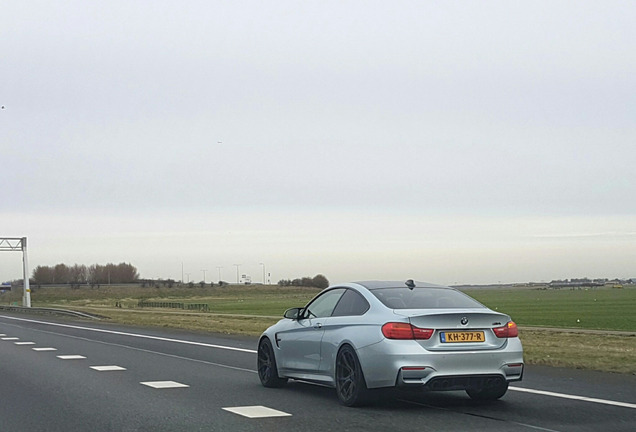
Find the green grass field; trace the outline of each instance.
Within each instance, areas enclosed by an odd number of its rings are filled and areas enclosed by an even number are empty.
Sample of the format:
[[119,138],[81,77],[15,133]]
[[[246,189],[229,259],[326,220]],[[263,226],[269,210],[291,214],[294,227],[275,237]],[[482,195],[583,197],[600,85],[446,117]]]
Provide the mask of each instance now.
[[[536,289],[463,289],[466,293],[491,308],[508,314],[521,326],[553,327],[627,331],[636,331],[636,288],[628,287],[621,289],[612,288],[544,290]],[[286,308],[305,305],[320,290],[294,287],[284,288],[273,286],[236,286],[193,288],[143,288],[136,286],[105,286],[98,289],[83,287],[78,289],[62,288],[37,288],[32,295],[33,306],[64,305],[70,307],[85,307],[110,308],[117,302],[121,302],[124,309],[135,309],[139,300],[209,304],[211,313],[241,314],[280,317]],[[0,298],[1,302],[21,301],[21,293],[5,293],[5,299]]]
[[[603,288],[574,290],[504,289],[465,289],[464,291],[490,308],[506,313],[521,327],[520,336],[524,346],[524,358],[527,363],[600,370],[636,374],[636,337],[625,334],[613,335],[602,331],[636,331],[636,287],[627,287],[622,289]],[[55,307],[92,312],[124,324],[177,328],[221,333],[257,335],[281,318],[285,309],[305,305],[320,290],[294,287],[284,288],[273,286],[237,286],[194,288],[142,288],[138,286],[105,286],[98,289],[83,287],[78,289],[62,288],[36,288],[32,296],[32,306],[37,307]],[[159,302],[202,303],[209,305],[209,313],[175,309],[145,308],[141,309],[136,306],[140,300]],[[21,293],[13,292],[0,296],[0,304],[21,303]],[[564,332],[560,329],[600,330],[600,334]],[[557,329],[546,331],[531,327],[548,327]]]
[[611,288],[598,288],[594,289],[574,289],[548,290],[526,289],[507,290],[501,289],[488,290],[472,289],[463,291],[492,309],[498,310],[510,315],[517,324],[523,326],[535,326],[611,330],[636,331],[636,288],[615,289]]

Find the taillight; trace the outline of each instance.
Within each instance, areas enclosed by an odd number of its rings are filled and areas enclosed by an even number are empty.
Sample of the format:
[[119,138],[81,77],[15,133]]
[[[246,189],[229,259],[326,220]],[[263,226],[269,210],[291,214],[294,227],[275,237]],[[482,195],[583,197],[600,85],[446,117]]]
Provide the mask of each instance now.
[[408,323],[392,322],[382,325],[382,332],[385,337],[389,339],[415,340],[425,340],[430,339],[435,330],[429,329],[420,328]]
[[518,329],[516,324],[512,320],[505,325],[505,326],[492,329],[495,334],[498,338],[510,338],[518,336]]
[[414,326],[412,326],[413,334],[415,339],[420,340],[426,340],[430,339],[433,334],[434,330],[432,329],[419,328]]
[[389,339],[414,339],[414,337],[411,324],[405,323],[399,323],[392,322],[384,324],[382,328],[382,332],[385,337]]

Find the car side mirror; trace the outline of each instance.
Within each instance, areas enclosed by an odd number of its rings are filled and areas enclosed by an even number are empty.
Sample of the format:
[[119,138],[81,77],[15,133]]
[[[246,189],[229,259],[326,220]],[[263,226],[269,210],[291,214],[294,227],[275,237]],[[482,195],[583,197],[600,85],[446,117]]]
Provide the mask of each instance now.
[[286,310],[284,314],[284,318],[295,320],[299,319],[301,316],[304,308],[291,308],[287,310]]

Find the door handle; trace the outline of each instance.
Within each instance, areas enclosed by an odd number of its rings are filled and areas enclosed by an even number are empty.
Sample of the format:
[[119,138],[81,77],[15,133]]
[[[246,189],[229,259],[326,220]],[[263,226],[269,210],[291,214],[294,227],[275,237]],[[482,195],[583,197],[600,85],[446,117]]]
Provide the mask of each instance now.
[[312,327],[316,329],[321,329],[322,327],[322,323],[317,323]]

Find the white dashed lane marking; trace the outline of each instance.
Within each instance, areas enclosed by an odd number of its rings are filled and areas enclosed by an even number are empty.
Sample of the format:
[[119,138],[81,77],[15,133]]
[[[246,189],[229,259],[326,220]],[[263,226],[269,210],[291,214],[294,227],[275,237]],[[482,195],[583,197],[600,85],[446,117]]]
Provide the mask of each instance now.
[[61,355],[57,357],[63,360],[71,360],[86,359],[86,357],[85,356],[77,355]]
[[15,341],[20,339],[17,337],[3,337],[2,340],[5,341]]
[[140,384],[151,387],[156,389],[177,388],[182,388],[189,387],[189,385],[184,384],[173,381],[150,381],[148,382],[140,382]]
[[35,345],[35,342],[14,342],[15,345]]
[[37,348],[32,348],[34,351],[39,352],[53,351],[57,351],[57,349],[56,348],[48,347],[35,347]]
[[90,368],[100,372],[107,371],[122,371],[126,370],[126,368],[114,365],[109,365],[111,366],[90,366]]
[[293,415],[291,414],[270,408],[262,406],[245,406],[243,407],[233,407],[221,408],[224,410],[249,418],[256,418],[279,417],[285,417]]

